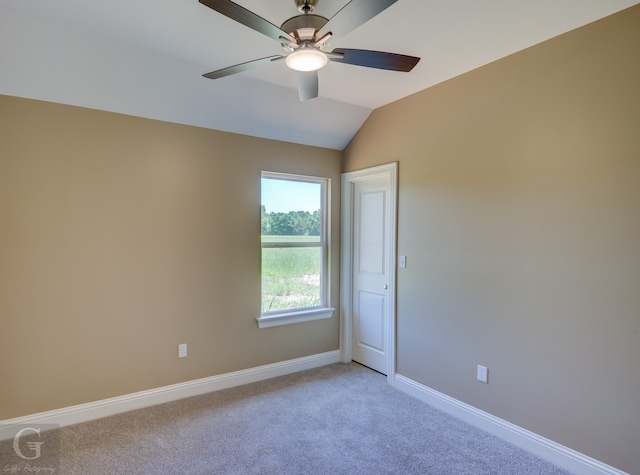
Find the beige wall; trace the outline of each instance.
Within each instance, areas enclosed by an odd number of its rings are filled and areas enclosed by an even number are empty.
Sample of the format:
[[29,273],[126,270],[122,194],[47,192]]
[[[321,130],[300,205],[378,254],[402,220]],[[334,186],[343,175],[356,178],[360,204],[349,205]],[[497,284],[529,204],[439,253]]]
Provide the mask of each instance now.
[[[0,420],[338,349],[339,318],[258,330],[256,319],[260,310],[259,180],[261,170],[328,176],[333,180],[333,242],[339,239],[339,204],[340,152],[267,140],[0,95]],[[332,305],[338,307],[338,252],[333,257]],[[188,343],[189,357],[177,359],[177,344]]]
[[[399,160],[399,213],[398,252],[407,256],[407,268],[398,271],[398,373],[633,474],[640,471],[640,126],[640,5],[376,110],[345,150],[343,170],[348,171]],[[490,380],[488,386],[475,380],[476,364],[489,366]]]

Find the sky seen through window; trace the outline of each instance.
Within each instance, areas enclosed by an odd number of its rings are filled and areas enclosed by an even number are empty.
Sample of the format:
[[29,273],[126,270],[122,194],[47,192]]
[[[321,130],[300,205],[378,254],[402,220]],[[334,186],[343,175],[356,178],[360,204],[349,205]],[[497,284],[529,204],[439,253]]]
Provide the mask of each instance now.
[[320,209],[320,201],[321,197],[320,193],[321,185],[317,183],[313,183],[297,181],[261,178],[261,188],[262,205],[264,205],[267,213],[287,213],[291,211],[307,211],[311,213]]

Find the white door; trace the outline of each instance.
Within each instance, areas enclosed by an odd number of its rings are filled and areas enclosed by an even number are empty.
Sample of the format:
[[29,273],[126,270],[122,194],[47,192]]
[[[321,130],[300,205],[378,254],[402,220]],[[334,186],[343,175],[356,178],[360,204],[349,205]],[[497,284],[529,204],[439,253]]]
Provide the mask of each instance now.
[[395,164],[361,171],[348,173],[343,176],[343,183],[348,210],[345,236],[349,249],[344,257],[350,270],[348,294],[345,299],[345,320],[350,319],[350,339],[351,359],[387,375],[393,374],[395,370],[394,338],[395,278]]

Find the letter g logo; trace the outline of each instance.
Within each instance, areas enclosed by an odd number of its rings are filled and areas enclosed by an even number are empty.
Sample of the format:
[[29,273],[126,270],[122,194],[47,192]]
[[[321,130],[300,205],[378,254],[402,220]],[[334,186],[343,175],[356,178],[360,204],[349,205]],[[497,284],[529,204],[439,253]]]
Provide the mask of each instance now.
[[25,456],[22,452],[19,444],[20,438],[24,432],[29,431],[35,432],[39,437],[40,433],[40,429],[30,428],[23,428],[16,434],[13,440],[13,448],[15,453],[21,458],[25,460],[33,460],[38,459],[41,455],[41,446],[44,442],[27,442],[26,444],[29,449],[35,453],[33,456]]

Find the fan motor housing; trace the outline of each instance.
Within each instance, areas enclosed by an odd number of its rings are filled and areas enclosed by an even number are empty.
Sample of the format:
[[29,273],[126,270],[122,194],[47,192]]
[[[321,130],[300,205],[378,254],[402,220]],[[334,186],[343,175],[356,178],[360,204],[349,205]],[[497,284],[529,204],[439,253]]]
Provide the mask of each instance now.
[[[281,29],[295,37],[305,40],[313,40],[316,32],[324,26],[328,22],[328,18],[313,14],[305,14],[303,15],[298,15],[288,19],[282,24]],[[310,32],[312,36],[308,36]]]

